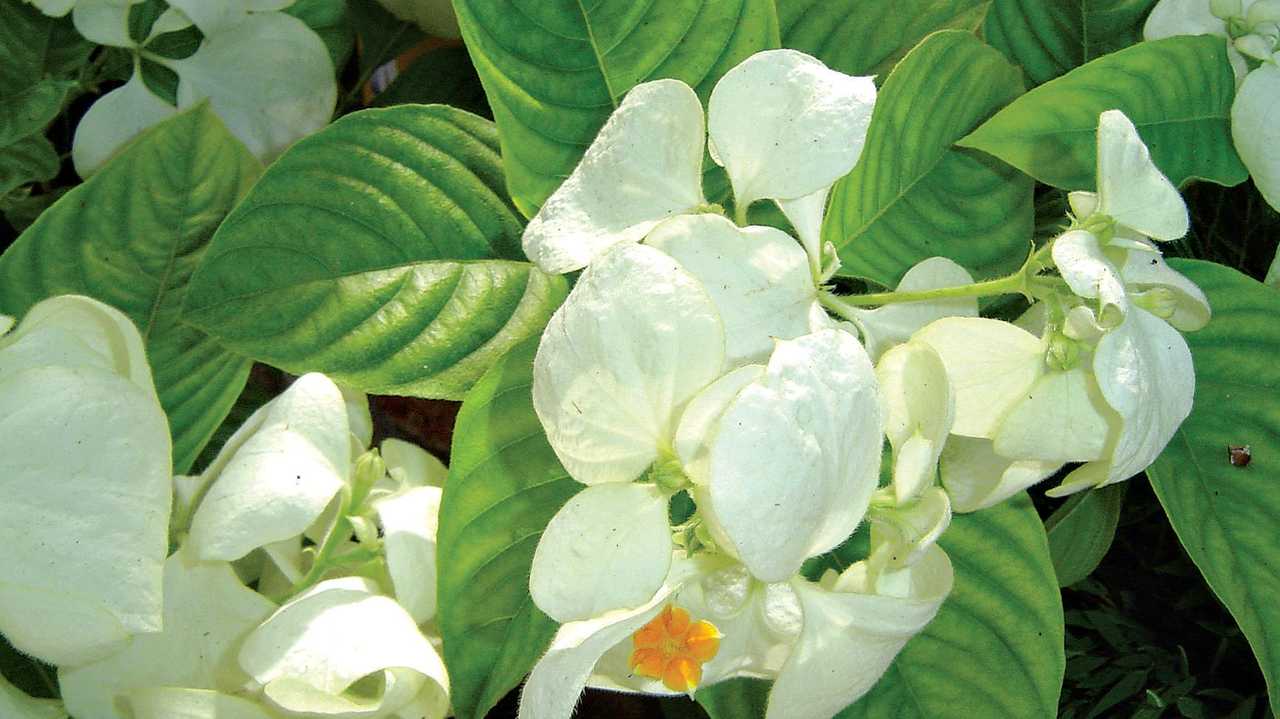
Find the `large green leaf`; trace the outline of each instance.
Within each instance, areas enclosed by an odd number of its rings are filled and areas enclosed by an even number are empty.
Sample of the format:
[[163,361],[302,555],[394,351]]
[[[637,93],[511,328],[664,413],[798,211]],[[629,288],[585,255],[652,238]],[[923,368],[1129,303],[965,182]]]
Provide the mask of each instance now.
[[965,31],[949,30],[935,33],[911,51],[895,68],[886,81],[876,103],[862,156],[850,175],[835,184],[823,228],[824,237],[838,248],[845,273],[866,277],[890,287],[916,262],[937,255],[950,257],[982,277],[1016,269],[1030,242],[1034,212],[1030,179],[980,153],[951,147],[953,143],[1023,91],[1019,72],[998,53]]
[[[1214,317],[1206,328],[1186,335],[1196,367],[1196,393],[1193,411],[1157,461],[1147,470],[1150,481],[1186,551],[1243,630],[1266,677],[1273,711],[1280,712],[1280,563],[1280,403],[1280,368],[1275,359],[1280,350],[1280,293],[1226,267],[1206,262],[1175,260],[1170,263],[1198,284],[1209,297]],[[1229,459],[1229,446],[1250,446],[1252,459],[1246,466],[1234,466]]]
[[179,322],[179,314],[192,272],[201,259],[216,227],[261,171],[259,165],[205,105],[167,121],[148,131],[88,180],[52,205],[0,258],[0,312],[19,316],[44,297],[67,293],[86,294],[113,305],[129,315],[143,334],[161,402],[167,412],[174,443],[174,472],[185,472],[237,397],[250,367],[248,361],[231,353],[203,333]]
[[1032,84],[1041,84],[1093,59],[1126,47],[1140,40],[1142,23],[1156,0],[1012,0],[993,0],[983,30],[988,42],[1024,68]]
[[1109,109],[1120,109],[1134,122],[1159,167],[1177,186],[1194,177],[1225,185],[1237,185],[1248,176],[1235,151],[1229,129],[1230,108],[1234,98],[1234,75],[1227,57],[1225,41],[1215,36],[1184,36],[1142,43],[1095,60],[1025,94],[958,143],[993,154],[1046,184],[1071,190],[1095,187],[1096,142],[1095,135],[1099,113]]
[[1123,502],[1126,485],[1121,483],[1073,495],[1046,520],[1045,525],[1056,575],[1060,587],[1067,587],[1089,576],[1105,556],[1113,541]]
[[94,46],[83,39],[73,27],[70,16],[58,19],[47,17],[34,7],[19,0],[0,1],[0,58],[0,97],[14,94],[48,78],[64,79],[78,73],[88,58]]
[[1065,663],[1062,606],[1043,526],[1025,493],[994,508],[956,517],[941,541],[956,569],[956,586],[934,621],[919,635],[910,641],[873,691],[839,715],[840,719],[967,717],[1026,719],[1056,716]]
[[505,693],[518,684],[550,642],[558,625],[534,606],[527,586],[532,557],[542,531],[555,513],[582,486],[567,475],[549,445],[531,404],[532,364],[537,342],[530,339],[494,365],[469,393],[458,416],[452,449],[450,475],[445,485],[438,538],[439,586],[439,624],[452,685],[451,701],[459,719],[481,718]]
[[187,298],[185,318],[244,354],[292,372],[323,371],[338,381],[372,393],[459,399],[493,361],[526,337],[537,335],[568,290],[564,278],[545,275],[521,258],[519,216],[503,194],[501,169],[492,122],[446,106],[404,106],[353,114],[297,144],[275,162],[218,231]]
[[950,29],[976,30],[982,24],[992,0],[778,0],[778,14],[783,46],[803,51],[820,59],[831,67],[852,75],[876,75],[881,82],[901,58],[924,37],[937,30]]
[[705,101],[718,77],[754,52],[779,45],[776,11],[772,0],[665,0],[639,3],[628,0],[600,0],[591,4],[573,0],[527,0],[499,3],[482,0],[455,0],[461,31],[485,88],[498,125],[511,194],[517,206],[530,217],[578,163],[583,152],[626,92],[641,81],[675,77],[694,87]]

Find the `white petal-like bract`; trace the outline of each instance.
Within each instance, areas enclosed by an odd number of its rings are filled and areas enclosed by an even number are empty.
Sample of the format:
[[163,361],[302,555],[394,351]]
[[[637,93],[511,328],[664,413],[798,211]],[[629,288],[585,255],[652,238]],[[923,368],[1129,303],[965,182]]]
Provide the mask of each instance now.
[[136,637],[126,648],[100,661],[72,669],[64,668],[59,671],[60,686],[69,711],[78,719],[125,719],[116,700],[136,690],[165,686],[229,691],[238,688],[247,678],[235,666],[235,650],[244,635],[270,614],[275,604],[243,585],[227,562],[198,562],[186,548],[172,555],[164,565],[164,630]]
[[654,228],[644,242],[674,257],[682,267],[700,281],[716,305],[724,327],[727,364],[731,366],[766,360],[776,339],[793,339],[810,331],[810,318],[815,309],[817,289],[810,273],[805,251],[793,238],[774,228],[754,226],[740,228],[722,216],[710,214],[676,216]]
[[1274,61],[1262,65],[1248,74],[1238,90],[1231,111],[1231,129],[1235,147],[1259,191],[1271,207],[1280,210],[1280,150],[1280,99],[1280,66]]
[[1097,172],[1099,210],[1115,219],[1118,223],[1158,240],[1167,241],[1185,236],[1189,228],[1189,218],[1186,206],[1177,190],[1152,161],[1148,150],[1131,121],[1120,110],[1109,110],[1100,114],[1098,127]]
[[671,443],[679,415],[686,401],[721,374],[724,354],[724,332],[713,302],[701,284],[668,255],[645,245],[626,244],[609,251],[587,269],[544,331],[535,360],[532,392],[534,407],[555,452],[571,476],[586,484],[633,481],[658,458],[660,448]]
[[708,131],[712,158],[726,169],[732,183],[736,203],[740,206],[759,199],[791,200],[815,193],[850,172],[860,156],[876,98],[873,78],[850,76],[831,69],[813,57],[792,49],[760,51],[724,74],[713,90],[708,105]]
[[763,375],[740,391],[722,414],[710,446],[710,508],[737,554],[757,578],[767,582],[790,580],[805,559],[829,550],[847,538],[863,518],[878,481],[882,439],[882,415],[874,370],[866,353],[854,337],[843,330],[829,329],[788,341],[779,341]]
[[434,617],[436,610],[437,571],[436,566],[436,539],[442,489],[432,486],[420,486],[409,488],[378,500],[373,504],[384,535],[384,548],[388,571],[391,577],[397,600],[413,618],[417,624],[423,624]]
[[349,480],[352,462],[349,423],[344,398],[337,386],[324,375],[313,373],[300,377],[284,393],[259,409],[245,424],[253,429],[247,436],[233,438],[210,467],[212,483],[192,518],[189,542],[200,559],[235,560],[264,545],[297,536],[310,527]]
[[977,511],[994,505],[1053,475],[1062,465],[1058,463],[1029,460],[1012,460],[994,453],[992,440],[954,435],[947,441],[940,458],[940,479],[951,500],[953,511],[960,513]]
[[885,353],[876,366],[876,374],[886,410],[885,431],[894,455],[893,484],[897,500],[901,505],[916,496],[935,479],[938,459],[953,425],[955,416],[955,403],[942,359],[928,344],[917,342],[896,346]]
[[[978,304],[976,298],[954,298],[888,304],[874,309],[854,309],[863,338],[863,343],[873,360],[877,360],[890,347],[905,342],[917,331],[933,321],[946,317],[978,317]],[[895,291],[912,292],[972,284],[974,280],[968,271],[950,259],[942,257],[930,257],[916,264],[904,274]]]
[[589,619],[613,610],[633,608],[647,603],[662,586],[670,568],[673,548],[668,520],[668,499],[651,483],[608,483],[587,488],[570,499],[552,518],[542,535],[533,558],[530,579],[530,591],[537,607],[561,623]]
[[609,247],[619,243],[640,241],[658,222],[672,215],[689,211],[704,203],[701,187],[704,140],[704,123],[701,103],[690,87],[678,80],[664,79],[633,86],[600,131],[574,171],[546,201],[526,227],[522,240],[525,254],[547,273],[562,273],[584,268]]
[[1073,292],[1082,298],[1099,299],[1098,321],[1105,327],[1115,326],[1122,321],[1129,308],[1129,301],[1119,269],[1107,258],[1097,237],[1088,231],[1074,230],[1061,235],[1053,241],[1051,253],[1058,270]]

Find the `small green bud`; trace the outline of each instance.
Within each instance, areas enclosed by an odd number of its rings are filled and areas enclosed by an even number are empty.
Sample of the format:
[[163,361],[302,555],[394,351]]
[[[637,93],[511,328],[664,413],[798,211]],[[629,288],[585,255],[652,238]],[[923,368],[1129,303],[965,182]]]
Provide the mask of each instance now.
[[375,484],[387,475],[386,465],[376,448],[368,451],[358,457],[355,463],[352,492],[352,507],[358,509]]
[[1078,364],[1080,357],[1080,344],[1060,332],[1055,331],[1050,341],[1046,359],[1047,364],[1053,369],[1063,371],[1070,370]]
[[694,536],[700,546],[710,551],[714,551],[717,546],[710,532],[707,528],[704,522],[698,521],[693,528]]

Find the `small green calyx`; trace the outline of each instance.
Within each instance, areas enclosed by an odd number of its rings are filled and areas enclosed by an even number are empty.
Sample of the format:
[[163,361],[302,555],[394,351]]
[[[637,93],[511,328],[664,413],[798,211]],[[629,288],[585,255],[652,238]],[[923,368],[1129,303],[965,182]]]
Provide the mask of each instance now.
[[679,460],[673,457],[667,457],[658,460],[649,469],[646,479],[652,481],[666,494],[674,494],[691,486],[691,482],[685,473]]
[[697,206],[690,211],[691,214],[715,214],[725,216],[726,214],[724,207],[717,203],[712,203],[708,202]]
[[1079,229],[1084,230],[1094,235],[1098,238],[1099,242],[1104,245],[1114,238],[1116,222],[1111,216],[1100,213],[1094,213],[1088,217],[1079,225]]
[[1081,351],[1079,342],[1068,337],[1060,331],[1054,331],[1050,339],[1048,350],[1046,354],[1046,362],[1050,368],[1059,371],[1067,371],[1077,366],[1080,360]]

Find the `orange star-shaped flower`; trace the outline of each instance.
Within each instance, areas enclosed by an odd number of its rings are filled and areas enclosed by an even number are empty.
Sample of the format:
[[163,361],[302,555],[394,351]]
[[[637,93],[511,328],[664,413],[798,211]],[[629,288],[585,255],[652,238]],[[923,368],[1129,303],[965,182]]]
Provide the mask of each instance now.
[[665,686],[673,691],[687,693],[695,690],[702,678],[702,665],[714,658],[718,651],[721,635],[714,625],[706,621],[692,622],[688,611],[668,604],[662,612],[633,635],[634,649],[630,658],[630,667],[637,675],[662,680]]

